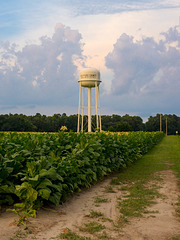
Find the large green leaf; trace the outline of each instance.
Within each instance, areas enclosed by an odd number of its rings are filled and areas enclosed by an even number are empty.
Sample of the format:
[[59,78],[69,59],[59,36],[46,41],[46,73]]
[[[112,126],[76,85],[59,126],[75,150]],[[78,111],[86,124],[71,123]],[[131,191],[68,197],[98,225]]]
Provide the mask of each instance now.
[[63,187],[62,184],[58,184],[57,186],[57,184],[53,184],[52,187],[53,188],[57,190],[59,192],[61,192]]
[[46,188],[48,186],[52,186],[53,185],[51,181],[50,180],[46,178],[45,180],[44,178],[36,188],[37,189]]
[[55,169],[53,168],[51,168],[47,170],[46,169],[42,169],[39,174],[40,177],[47,177],[52,179],[55,180],[57,179],[57,174]]
[[15,191],[17,195],[18,196],[22,199],[25,199],[31,202],[34,202],[37,198],[37,194],[38,194],[36,190],[32,188],[31,184],[27,183],[29,182],[24,182],[20,185],[17,185],[16,187],[16,191]]
[[32,188],[29,188],[27,192],[27,200],[30,200],[30,202],[34,202],[37,198],[37,194],[38,194],[36,190]]
[[10,185],[12,186],[8,185],[2,185],[4,186],[0,186],[0,193],[14,193],[15,191],[15,190],[14,186]]
[[38,196],[40,196],[44,199],[48,200],[50,196],[51,191],[50,190],[50,189],[45,188],[43,189],[38,190]]
[[61,202],[60,201],[62,194],[58,192],[55,193],[54,193],[49,197],[49,201],[56,205],[57,205]]
[[39,175],[34,176],[36,177],[28,178],[28,180],[33,181],[38,181],[39,179]]
[[36,174],[36,162],[27,162],[27,165],[28,171],[31,177],[34,177]]

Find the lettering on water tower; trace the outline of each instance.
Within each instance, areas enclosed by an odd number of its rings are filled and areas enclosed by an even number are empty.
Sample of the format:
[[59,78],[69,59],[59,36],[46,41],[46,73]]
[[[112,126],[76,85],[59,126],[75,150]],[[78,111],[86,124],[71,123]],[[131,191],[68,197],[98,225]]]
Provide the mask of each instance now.
[[82,74],[84,75],[80,75],[81,80],[82,79],[89,78],[93,79],[92,78],[96,79],[98,77],[97,74]]

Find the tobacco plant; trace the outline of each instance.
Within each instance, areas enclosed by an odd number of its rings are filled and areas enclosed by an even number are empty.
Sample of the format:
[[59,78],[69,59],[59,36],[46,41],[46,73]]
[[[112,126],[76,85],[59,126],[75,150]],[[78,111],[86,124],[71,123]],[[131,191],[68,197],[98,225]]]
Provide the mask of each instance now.
[[35,211],[45,204],[53,204],[57,205],[65,201],[68,195],[85,188],[89,188],[93,184],[112,172],[117,171],[126,167],[131,163],[139,158],[148,151],[161,140],[164,135],[160,132],[148,133],[150,132],[134,132],[127,134],[110,133],[98,132],[93,134],[66,132],[59,131],[58,133],[0,133],[0,206],[4,204],[14,205],[13,211],[21,217],[19,222],[25,223],[28,218],[37,216]]

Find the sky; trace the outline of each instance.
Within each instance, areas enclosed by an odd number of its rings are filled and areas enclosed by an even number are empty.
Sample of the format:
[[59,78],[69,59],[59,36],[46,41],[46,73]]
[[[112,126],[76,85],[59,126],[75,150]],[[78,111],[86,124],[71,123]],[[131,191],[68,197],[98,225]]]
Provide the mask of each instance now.
[[127,114],[139,116],[146,120],[149,116],[153,116],[159,113],[180,115],[180,4],[179,0],[106,0],[102,1],[94,0],[30,0],[0,0],[0,114],[17,113],[32,115],[39,113],[51,116],[56,113],[77,114],[78,110],[79,85],[78,83],[79,71],[86,67],[97,68],[101,74],[100,94],[101,108],[101,114],[106,115],[116,114],[121,115]]

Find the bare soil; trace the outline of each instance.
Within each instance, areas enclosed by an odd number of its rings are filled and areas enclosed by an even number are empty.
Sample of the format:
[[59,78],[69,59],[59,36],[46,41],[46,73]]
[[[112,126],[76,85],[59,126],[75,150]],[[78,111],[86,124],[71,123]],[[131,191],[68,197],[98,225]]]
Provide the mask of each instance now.
[[[177,216],[176,211],[179,192],[177,183],[177,179],[171,170],[166,170],[158,173],[164,180],[156,183],[160,186],[159,191],[163,196],[158,198],[154,204],[148,208],[148,213],[139,218],[131,218],[129,222],[122,226],[118,223],[118,221],[120,214],[117,204],[117,198],[123,198],[124,192],[120,190],[120,186],[112,186],[115,192],[106,192],[112,177],[106,179],[87,190],[76,194],[64,204],[54,208],[52,210],[42,209],[39,211],[36,219],[30,219],[28,226],[29,230],[25,230],[21,227],[17,227],[14,221],[17,217],[12,212],[4,212],[0,214],[0,240],[31,239],[45,240],[54,239],[62,239],[58,236],[62,233],[66,233],[70,230],[80,236],[90,237],[91,239],[138,240],[176,240],[180,239],[180,217]],[[86,231],[82,231],[87,222],[96,222],[104,226],[104,230],[91,234]],[[90,217],[90,212],[102,212],[103,217],[93,218]]]

